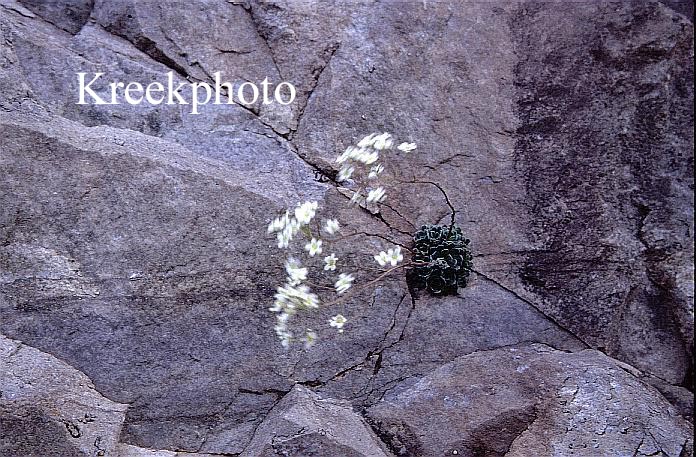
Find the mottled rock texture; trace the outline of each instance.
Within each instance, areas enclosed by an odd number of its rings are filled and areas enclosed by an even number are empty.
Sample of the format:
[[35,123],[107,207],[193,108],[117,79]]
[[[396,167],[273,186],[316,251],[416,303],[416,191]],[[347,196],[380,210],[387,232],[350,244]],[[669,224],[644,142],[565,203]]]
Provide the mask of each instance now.
[[294,456],[298,457],[312,455],[336,455],[356,457],[388,457],[390,453],[361,417],[355,413],[349,405],[321,398],[305,387],[295,386],[274,408],[261,425],[256,429],[252,440],[242,456],[275,455]]
[[19,342],[0,336],[0,455],[9,457],[18,456],[41,455],[61,457],[66,456],[112,455],[116,452],[118,435],[128,405],[119,404],[103,397],[85,375],[74,368],[50,355],[26,346]]
[[[386,399],[437,377],[456,399],[480,383],[480,389],[511,390],[455,424],[425,420],[443,407],[420,399],[418,434],[373,424],[392,451],[433,456],[451,445],[478,455],[524,455],[563,455],[572,444],[574,455],[595,455],[593,438],[611,455],[691,455],[688,423],[674,416],[693,408],[693,28],[690,2],[185,2],[0,0],[0,332],[34,355],[24,365],[59,359],[62,369],[53,376],[65,389],[49,389],[41,402],[8,402],[0,398],[3,431],[0,444],[18,455],[93,455],[94,449],[68,433],[52,405],[71,401],[76,375],[125,417],[102,438],[112,454],[128,456],[210,454],[285,455],[263,431],[299,402],[326,401],[332,415],[350,415],[344,400],[373,418],[389,409]],[[420,224],[456,221],[473,243],[476,273],[457,297],[436,298],[410,290],[400,276],[306,320],[319,331],[321,343],[311,349],[282,350],[273,332],[274,319],[267,309],[283,276],[282,257],[264,229],[278,211],[303,199],[315,199],[357,236],[335,253],[358,266],[389,237],[405,245]],[[298,89],[297,101],[288,106],[205,105],[195,117],[186,106],[77,105],[77,71],[106,73],[95,89],[103,94],[109,81],[163,81],[171,70],[179,81],[208,81],[216,70],[232,81],[290,80]],[[387,131],[419,145],[417,153],[390,158],[387,173],[393,184],[379,215],[348,209],[344,193],[335,181],[335,155],[371,131]],[[296,436],[294,446],[320,454],[341,442],[313,432]],[[582,395],[563,408],[553,403],[566,378]],[[351,319],[345,333],[337,337],[324,323],[338,311]],[[523,344],[514,363],[537,368],[516,375],[508,347]],[[479,379],[447,375],[455,366],[470,366]],[[579,416],[607,419],[601,436]],[[625,434],[614,422],[622,413],[635,427]],[[17,381],[2,373],[1,392]],[[84,412],[99,414],[99,406],[88,402]],[[356,246],[367,252],[347,258]]]
[[659,392],[637,380],[631,368],[594,350],[566,353],[541,345],[529,345],[480,352],[458,358],[416,381],[397,386],[384,397],[385,401],[367,411],[369,418],[397,455],[437,456],[442,455],[477,456],[584,455],[621,456],[658,455],[692,455],[693,443],[689,425]]

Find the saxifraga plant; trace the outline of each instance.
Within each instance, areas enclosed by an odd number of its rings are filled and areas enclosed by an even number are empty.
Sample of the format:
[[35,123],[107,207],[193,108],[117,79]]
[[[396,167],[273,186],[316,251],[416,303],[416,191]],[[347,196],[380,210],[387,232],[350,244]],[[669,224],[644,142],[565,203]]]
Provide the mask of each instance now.
[[470,241],[463,236],[460,228],[453,224],[451,225],[424,225],[414,234],[413,263],[410,278],[415,288],[424,289],[435,295],[456,295],[458,287],[466,287],[468,277],[473,267],[472,256],[469,246]]
[[[368,253],[378,265],[352,264],[347,258],[339,258],[337,246],[362,232],[349,233],[337,219],[326,218],[317,201],[304,201],[269,222],[267,233],[276,236],[278,248],[284,251],[286,278],[283,285],[277,287],[271,312],[276,313],[275,332],[286,349],[295,341],[303,342],[307,348],[314,344],[319,335],[314,329],[305,327],[303,332],[292,319],[300,313],[315,310],[321,307],[332,308],[358,291],[373,287],[389,275],[401,270],[410,270],[409,277],[415,278],[415,288],[424,288],[436,295],[456,294],[458,287],[464,287],[472,267],[472,257],[468,247],[469,242],[454,223],[450,226],[426,225],[415,233],[412,262],[404,262],[402,248],[411,251],[406,245],[382,236],[394,245],[375,254]],[[389,133],[374,133],[364,137],[354,146],[350,146],[335,159],[340,168],[335,179],[345,195],[350,194],[350,204],[359,206],[372,213],[378,212],[386,197],[385,180],[391,172],[385,172],[384,160],[392,153],[410,153],[416,150],[416,144],[405,142],[397,144]],[[336,314],[326,323],[340,334],[350,320],[341,314]]]

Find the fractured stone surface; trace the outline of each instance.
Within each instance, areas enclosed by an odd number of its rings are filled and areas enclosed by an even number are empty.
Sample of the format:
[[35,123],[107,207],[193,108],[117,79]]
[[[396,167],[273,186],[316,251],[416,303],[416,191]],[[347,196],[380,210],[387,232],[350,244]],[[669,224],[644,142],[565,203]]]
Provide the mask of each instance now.
[[98,456],[113,455],[116,449],[121,425],[128,405],[116,403],[102,396],[95,388],[91,380],[82,373],[51,355],[0,335],[0,455],[10,457],[35,456]]
[[632,373],[633,369],[594,350],[566,353],[541,345],[528,345],[485,351],[461,357],[414,382],[407,381],[387,394],[382,402],[368,411],[368,418],[398,455],[523,456],[607,455],[618,456],[660,455],[667,456],[693,455],[693,426],[677,414],[676,410],[655,390],[639,381]]
[[278,404],[257,429],[251,442],[241,455],[242,457],[280,455],[286,456],[337,455],[356,457],[386,457],[391,455],[360,416],[355,413],[347,403],[342,404],[328,399],[323,399],[308,389],[300,386],[295,386]]
[[[613,380],[629,387],[627,395],[592,397],[587,408],[625,413],[638,428],[598,442],[617,452],[691,452],[681,439],[685,428],[660,396],[640,382],[650,382],[686,414],[693,403],[693,62],[693,26],[687,8],[677,2],[545,2],[333,2],[199,2],[192,11],[190,2],[81,1],[51,2],[0,0],[0,331],[40,358],[51,354],[83,373],[115,405],[129,405],[122,425],[115,418],[104,444],[124,455],[244,453],[269,414],[299,383],[327,399],[348,400],[358,412],[385,404],[380,401],[452,361],[474,360],[499,347],[536,342],[579,355],[525,349],[520,355],[558,386],[562,371],[551,370],[549,359],[565,363],[581,391],[596,382],[605,393]],[[321,344],[309,350],[282,350],[273,333],[273,316],[267,311],[275,286],[283,280],[282,258],[264,228],[283,207],[315,198],[356,237],[335,252],[342,259],[359,247],[354,266],[368,261],[387,235],[406,245],[419,224],[455,220],[473,241],[477,274],[459,297],[438,299],[410,292],[402,277],[393,277],[374,292],[354,296],[345,306],[321,310],[305,322],[320,330]],[[208,105],[198,117],[179,106],[76,106],[77,70],[106,73],[110,80],[162,81],[173,70],[179,80],[206,81],[218,70],[238,81],[283,78],[298,86],[298,100],[288,110]],[[382,129],[420,145],[415,154],[390,158],[386,169],[394,183],[379,217],[346,209],[344,196],[333,181],[318,183],[315,171],[333,176],[336,155],[363,134]],[[522,433],[508,451],[515,456],[523,444],[549,456],[595,438],[594,429],[579,427],[569,434],[527,408],[531,403],[559,420],[568,415],[541,401],[548,391],[520,380],[521,397],[510,400],[509,435],[470,434],[461,448],[502,452],[516,432]],[[93,444],[73,438],[49,407],[3,402],[2,414],[11,430],[35,430],[22,441],[4,441],[18,449],[54,448],[62,456],[95,451]],[[417,445],[425,455],[451,441],[429,442],[397,430],[392,433],[406,449]],[[475,368],[493,387],[509,383],[503,362]],[[338,336],[321,327],[337,311],[350,317],[346,332]],[[315,433],[296,438],[301,449],[334,445]],[[635,378],[616,370],[620,363],[586,350],[589,346],[638,368]],[[481,409],[468,423],[486,430],[487,413]],[[73,394],[51,389],[46,406]],[[654,409],[657,419],[646,421],[644,411]],[[431,435],[449,430],[432,424]]]

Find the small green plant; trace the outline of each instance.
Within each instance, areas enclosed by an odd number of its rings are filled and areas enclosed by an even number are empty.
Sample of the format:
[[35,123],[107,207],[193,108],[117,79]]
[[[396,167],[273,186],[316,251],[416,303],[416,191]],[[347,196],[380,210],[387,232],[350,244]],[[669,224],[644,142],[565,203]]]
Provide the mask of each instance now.
[[466,287],[468,277],[472,269],[472,257],[469,247],[470,241],[463,236],[460,228],[453,224],[449,225],[424,225],[414,234],[413,265],[410,277],[415,288],[425,289],[435,295],[456,295],[458,287]]

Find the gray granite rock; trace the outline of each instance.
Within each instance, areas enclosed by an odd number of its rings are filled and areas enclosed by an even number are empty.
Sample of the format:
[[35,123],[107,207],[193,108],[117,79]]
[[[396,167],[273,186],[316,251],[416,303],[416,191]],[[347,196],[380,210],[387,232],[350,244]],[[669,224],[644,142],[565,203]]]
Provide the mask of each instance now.
[[[541,342],[567,350],[581,350],[587,347],[567,332],[550,322],[536,309],[483,277],[475,277],[459,297],[434,298],[423,294],[415,297],[403,295],[389,320],[383,324],[381,337],[374,345],[354,351],[360,355],[353,364],[326,375],[326,368],[334,354],[344,349],[331,341],[324,342],[320,359],[308,358],[295,366],[295,373],[301,373],[304,379],[312,381],[325,394],[340,398],[353,398],[365,407],[377,402],[395,383],[424,374],[462,354],[523,342]],[[380,289],[374,303],[391,302],[387,289]]]
[[0,335],[0,455],[8,457],[53,456],[100,456],[113,455],[116,451],[120,431],[127,405],[116,403],[102,396],[95,388],[91,380],[82,373],[51,355]]
[[[96,1],[93,13],[96,23],[108,31],[127,40],[150,57],[172,69],[182,76],[201,81],[213,82],[215,72],[222,72],[223,80],[232,82],[235,88],[246,81],[254,82],[258,85],[267,77],[272,89],[283,80],[270,50],[256,28],[253,18],[245,8],[232,2],[209,1],[152,3],[135,1]],[[260,119],[281,134],[286,134],[293,123],[293,114],[290,106],[257,103],[249,108],[259,115]],[[177,24],[176,28],[171,27],[172,22]]]
[[612,6],[589,2],[548,8],[532,5],[518,10],[512,28],[518,51],[529,57],[516,67],[519,125],[516,149],[525,178],[528,204],[534,217],[529,232],[540,250],[530,253],[519,273],[524,294],[594,347],[672,383],[689,385],[692,381],[693,315],[693,86],[693,24],[658,2]]
[[278,403],[264,421],[256,430],[253,438],[240,457],[271,456],[319,456],[386,457],[391,455],[365,422],[347,403],[341,403],[320,397],[307,388],[296,386]]
[[[166,73],[173,70],[133,47],[131,43],[107,32],[99,25],[88,24],[75,37],[52,26],[17,13],[3,17],[7,24],[7,41],[12,44],[5,48],[12,66],[8,68],[8,95],[15,91],[38,101],[51,112],[88,126],[107,125],[139,131],[148,135],[165,138],[183,146],[202,156],[229,162],[231,168],[254,176],[246,182],[268,198],[282,198],[288,206],[306,198],[317,197],[322,191],[317,185],[312,188],[313,172],[294,152],[294,147],[279,136],[254,113],[239,105],[205,105],[200,115],[190,115],[190,107],[185,105],[150,105],[145,103],[137,105],[77,105],[79,84],[76,72],[81,71],[93,76],[98,71],[106,74],[91,87],[100,96],[110,100],[108,84],[114,81],[139,81],[144,84],[154,80],[166,82]],[[188,81],[185,77],[175,72],[176,84]],[[190,100],[190,86],[184,86],[183,96]],[[16,104],[20,94],[12,99]]]
[[683,456],[693,454],[693,426],[682,418],[658,391],[643,383],[633,375],[634,369],[593,350],[567,354],[540,344],[497,349],[463,356],[423,377],[395,386],[380,403],[367,411],[368,418],[397,455],[437,456],[442,455],[477,456],[620,456]]
[[196,453],[186,452],[176,452],[165,450],[149,449],[121,443],[118,447],[118,450],[116,454],[119,457],[212,457],[219,454]]
[[[116,403],[129,405],[120,437],[120,454],[242,453],[269,412],[298,383],[327,398],[349,400],[359,410],[377,405],[396,385],[415,380],[460,356],[526,342],[539,342],[567,352],[595,348],[642,370],[637,374],[686,412],[693,403],[693,201],[692,24],[680,3],[344,2],[139,2],[126,0],[46,2],[0,0],[0,332],[68,362],[90,378],[99,392]],[[394,276],[372,293],[358,294],[342,306],[323,309],[302,323],[320,329],[321,345],[283,351],[273,333],[273,316],[267,311],[275,286],[283,280],[282,259],[264,227],[283,208],[310,197],[328,209],[356,236],[336,253],[361,265],[387,236],[407,245],[415,228],[423,223],[456,221],[473,241],[477,274],[459,297],[438,299],[408,289],[403,277]],[[254,106],[206,106],[196,117],[180,106],[76,106],[76,71],[103,72],[112,80],[160,81],[172,70],[178,81],[207,81],[217,69],[236,80],[286,79],[298,87],[297,101],[287,110]],[[335,155],[363,134],[384,129],[419,145],[418,152],[387,162],[392,183],[386,204],[377,215],[346,209],[345,190],[332,181]],[[3,410],[18,427],[45,428],[56,444],[64,439],[42,410]],[[323,328],[329,316],[341,311],[351,319],[346,333],[337,336]],[[298,446],[319,450],[331,444],[316,435],[297,437]],[[638,405],[655,403],[654,391],[639,389],[629,399]],[[528,416],[524,408],[511,419],[513,427]],[[68,439],[61,453],[81,452]]]
[[18,0],[22,5],[39,16],[46,21],[65,31],[74,35],[78,33],[87,22],[91,15],[94,4],[94,0],[63,0],[59,1],[51,0],[47,1],[43,0]]
[[[3,117],[3,195],[11,196],[17,205],[2,205],[2,226],[15,228],[3,233],[1,306],[4,316],[15,313],[16,319],[2,319],[2,329],[67,361],[90,376],[107,397],[131,404],[122,436],[150,448],[197,450],[209,428],[228,420],[228,428],[240,425],[240,444],[247,441],[253,425],[244,416],[258,417],[273,404],[276,396],[239,393],[240,383],[249,389],[282,388],[288,382],[274,373],[275,367],[289,364],[272,331],[273,321],[266,311],[271,286],[264,270],[255,273],[247,267],[255,254],[263,265],[269,263],[265,253],[257,248],[257,233],[265,232],[265,215],[277,209],[273,203],[240,187],[243,179],[236,173],[153,137],[134,138],[127,130],[91,129],[63,120],[21,126]],[[48,147],[33,150],[48,161],[40,166],[24,153],[40,142]],[[264,345],[276,354],[259,358],[258,344]],[[42,197],[26,191],[43,187]],[[228,204],[236,198],[245,203],[241,206]],[[15,226],[10,220],[27,221]],[[235,231],[244,236],[230,238]]]
[[[269,266],[274,247],[258,247],[269,216],[279,209],[275,204],[245,188],[248,177],[228,168],[226,162],[207,160],[167,141],[106,127],[88,129],[74,122],[55,118],[21,120],[0,114],[0,125],[7,134],[2,141],[3,195],[10,196],[3,207],[3,236],[0,305],[6,318],[0,324],[5,332],[61,357],[89,375],[108,397],[130,405],[121,439],[147,448],[217,452],[241,452],[257,425],[278,398],[298,382],[320,387],[333,397],[355,400],[358,405],[372,403],[394,382],[426,371],[461,354],[524,341],[541,341],[571,350],[584,347],[571,335],[551,323],[530,305],[485,279],[474,282],[463,297],[439,301],[431,298],[413,299],[401,278],[383,285],[373,297],[368,293],[351,301],[348,314],[357,320],[339,339],[328,334],[322,344],[308,351],[283,352],[272,331],[273,317],[266,311],[275,281],[280,281],[280,260]],[[353,219],[356,225],[379,232],[379,225],[366,216]],[[327,193],[326,206],[338,206],[342,197]],[[325,321],[336,309],[325,309],[315,321]]]

